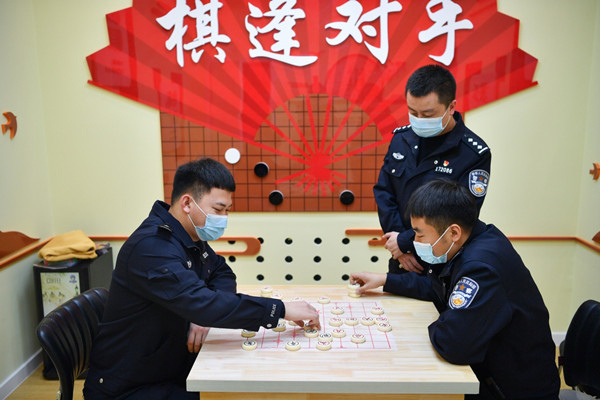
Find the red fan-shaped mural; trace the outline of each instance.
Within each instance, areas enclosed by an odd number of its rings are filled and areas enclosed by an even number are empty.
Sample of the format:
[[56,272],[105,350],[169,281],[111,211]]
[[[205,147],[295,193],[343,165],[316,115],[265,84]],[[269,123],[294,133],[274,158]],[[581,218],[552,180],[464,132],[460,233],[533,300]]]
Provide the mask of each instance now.
[[[518,20],[497,12],[496,1],[448,1],[336,0],[332,2],[268,0],[236,1],[134,0],[132,7],[106,15],[110,45],[87,58],[92,77],[90,83],[161,110],[166,199],[171,174],[178,163],[202,155],[211,155],[225,162],[225,148],[235,148],[242,156],[239,163],[229,164],[239,184],[247,176],[260,179],[260,200],[239,202],[244,193],[236,193],[236,210],[375,210],[371,190],[392,130],[408,121],[403,88],[410,73],[421,65],[438,62],[445,63],[457,79],[459,111],[464,112],[532,86],[537,60],[518,48]],[[270,175],[259,177],[252,171],[256,164],[271,158]],[[341,108],[348,115],[331,126],[332,110]],[[274,191],[280,191],[284,200],[276,205],[266,197]],[[346,189],[360,202],[337,201]],[[216,137],[218,151],[214,155],[205,137]],[[351,170],[369,170],[359,180]],[[294,199],[304,201],[302,209],[291,206]],[[314,197],[319,206],[306,206],[306,200]],[[354,114],[360,115],[360,123],[348,124]],[[299,114],[292,109],[300,105],[303,111]]]
[[[236,190],[234,198],[234,210],[239,211],[356,211],[375,209],[372,187],[387,148],[372,120],[357,106],[344,99],[323,94],[297,97],[276,108],[260,126],[254,140],[254,145],[232,138],[165,113],[161,117],[163,136],[163,153],[164,167],[168,172],[165,176],[165,194],[167,199],[172,188],[171,183],[177,165],[190,159],[199,154],[218,159],[231,169],[236,179]],[[240,155],[233,161],[225,156],[231,150]]]

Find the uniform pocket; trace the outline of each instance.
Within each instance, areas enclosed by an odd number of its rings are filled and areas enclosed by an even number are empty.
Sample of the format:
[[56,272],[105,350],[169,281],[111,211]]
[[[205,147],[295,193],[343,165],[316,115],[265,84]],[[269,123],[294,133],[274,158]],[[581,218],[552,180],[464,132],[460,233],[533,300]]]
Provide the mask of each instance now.
[[404,172],[406,168],[406,163],[404,160],[404,156],[398,153],[393,153],[392,157],[389,157],[383,167],[386,172],[390,175],[396,177],[400,177]]
[[192,276],[189,274],[196,274],[192,271],[186,269],[181,263],[173,263],[169,264],[165,264],[150,270],[147,273],[147,278],[151,284],[153,292],[168,300],[173,298],[180,293],[184,285],[183,283]]
[[148,279],[152,281],[158,281],[162,280],[173,281],[178,281],[177,275],[175,272],[178,268],[181,269],[181,264],[177,263],[171,263],[173,264],[168,264],[157,267],[148,271],[147,274]]

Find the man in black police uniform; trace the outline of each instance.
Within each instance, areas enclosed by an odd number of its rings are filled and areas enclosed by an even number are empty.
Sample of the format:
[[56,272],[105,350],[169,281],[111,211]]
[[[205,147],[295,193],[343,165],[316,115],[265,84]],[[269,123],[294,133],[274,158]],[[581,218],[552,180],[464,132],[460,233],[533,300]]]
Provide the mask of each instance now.
[[539,291],[530,273],[509,241],[494,225],[486,225],[478,219],[478,211],[474,198],[466,188],[455,181],[436,178],[416,190],[407,204],[407,209],[415,235],[415,247],[418,254],[431,265],[425,276],[411,273],[402,274],[366,272],[351,274],[351,282],[361,283],[360,293],[383,285],[383,291],[433,302],[440,313],[439,318],[428,327],[430,339],[437,352],[447,361],[457,364],[469,364],[481,382],[479,396],[465,396],[469,399],[502,399],[557,400],[560,383],[555,360],[555,349],[549,325],[549,315]]
[[237,294],[235,276],[223,257],[216,254],[205,241],[220,238],[226,225],[235,185],[233,177],[226,167],[214,160],[207,158],[179,166],[174,179],[171,206],[161,201],[156,201],[148,217],[124,244],[118,255],[106,306],[98,334],[93,344],[90,367],[84,388],[85,400],[111,399],[198,399],[198,393],[188,393],[185,389],[185,379],[208,331],[206,327],[241,328],[257,331],[261,326],[268,328],[276,326],[280,318],[296,321],[302,326],[307,319],[309,325],[318,327],[318,312],[306,302],[288,302],[284,304],[281,300]]
[[486,194],[490,176],[491,151],[484,141],[465,126],[460,114],[456,110],[456,85],[453,75],[446,69],[437,65],[427,65],[416,70],[409,78],[406,85],[405,94],[411,124],[395,130],[377,182],[373,189],[378,209],[379,221],[386,240],[385,248],[389,250],[392,256],[389,262],[389,272],[397,272],[412,271],[420,273],[428,266],[415,256],[412,244],[414,234],[410,227],[410,223],[403,214],[410,195],[422,184],[435,178],[446,178],[454,180],[467,187],[481,208]]

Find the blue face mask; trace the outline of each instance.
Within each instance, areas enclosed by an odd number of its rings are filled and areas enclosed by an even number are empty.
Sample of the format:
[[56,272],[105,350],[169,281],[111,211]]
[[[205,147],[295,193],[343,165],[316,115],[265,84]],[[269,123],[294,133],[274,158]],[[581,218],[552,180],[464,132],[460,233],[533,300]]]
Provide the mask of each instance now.
[[189,214],[188,213],[188,217],[192,223],[198,236],[202,240],[207,241],[211,241],[219,239],[223,235],[224,231],[227,226],[227,215],[206,214],[197,204],[193,198],[191,199],[198,208],[206,217],[206,219],[204,227],[199,227],[195,225]]
[[413,240],[414,247],[417,254],[424,262],[431,264],[438,264],[447,262],[447,255],[453,246],[454,242],[452,242],[451,246],[445,253],[440,256],[435,256],[433,253],[433,248],[445,234],[449,230],[449,226],[440,237],[436,241],[433,245],[428,243],[421,243]]
[[419,118],[409,113],[409,121],[411,125],[413,131],[419,136],[423,138],[427,138],[431,137],[436,136],[444,130],[450,121],[450,118],[446,124],[447,125],[442,125],[443,119],[449,110],[449,106],[448,108],[442,117],[424,118]]

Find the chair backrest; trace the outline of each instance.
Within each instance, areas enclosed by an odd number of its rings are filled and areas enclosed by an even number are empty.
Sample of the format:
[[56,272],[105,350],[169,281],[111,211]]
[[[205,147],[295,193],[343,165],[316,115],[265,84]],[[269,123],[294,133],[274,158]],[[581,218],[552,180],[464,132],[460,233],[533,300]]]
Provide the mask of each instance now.
[[588,300],[580,305],[573,318],[569,326],[564,343],[563,368],[565,383],[570,386],[579,388],[581,391],[594,396],[600,396],[600,302],[593,300]]
[[74,383],[75,379],[88,368],[93,338],[97,335],[98,326],[104,311],[104,307],[108,296],[108,290],[104,288],[93,288],[71,299],[59,306],[42,319],[37,328],[37,334],[41,347],[48,355],[55,367],[59,378],[60,386],[60,400],[72,400]]

